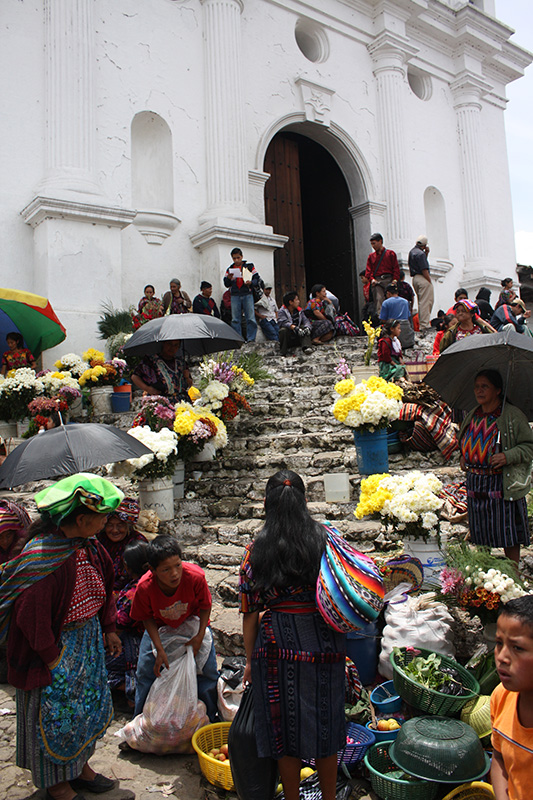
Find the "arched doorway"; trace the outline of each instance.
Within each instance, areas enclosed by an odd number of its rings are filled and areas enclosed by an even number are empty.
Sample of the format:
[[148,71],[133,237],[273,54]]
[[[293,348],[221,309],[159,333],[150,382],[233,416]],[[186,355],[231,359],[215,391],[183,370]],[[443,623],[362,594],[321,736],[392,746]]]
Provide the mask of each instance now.
[[308,137],[294,132],[282,131],[273,137],[265,154],[264,171],[271,175],[265,186],[265,221],[278,233],[289,237],[285,246],[274,253],[274,267],[276,295],[279,303],[286,291],[297,290],[303,305],[313,284],[322,283],[341,300],[341,309],[357,319],[359,315],[358,309],[352,220],[349,211],[351,205],[349,189],[343,174],[336,161],[324,147]]

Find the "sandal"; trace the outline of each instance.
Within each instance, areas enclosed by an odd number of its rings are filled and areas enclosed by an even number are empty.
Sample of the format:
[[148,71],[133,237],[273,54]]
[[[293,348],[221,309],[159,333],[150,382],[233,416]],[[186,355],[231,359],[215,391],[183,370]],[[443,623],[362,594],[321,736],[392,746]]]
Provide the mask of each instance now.
[[104,793],[110,791],[115,788],[118,782],[108,778],[98,772],[92,780],[87,780],[80,777],[70,781],[71,787],[76,790],[85,790],[94,793]]

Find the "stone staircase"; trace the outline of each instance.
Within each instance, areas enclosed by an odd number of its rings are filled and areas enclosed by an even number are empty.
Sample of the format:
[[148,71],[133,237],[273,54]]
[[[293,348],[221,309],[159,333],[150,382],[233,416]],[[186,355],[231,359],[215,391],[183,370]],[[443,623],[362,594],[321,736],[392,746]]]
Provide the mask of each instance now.
[[[353,514],[357,500],[360,480],[352,431],[336,421],[330,411],[336,379],[335,366],[342,355],[351,364],[361,364],[365,340],[342,338],[334,344],[315,348],[312,356],[297,355],[286,358],[281,357],[272,343],[256,344],[273,379],[255,385],[251,414],[241,414],[228,425],[229,444],[213,462],[188,463],[186,471],[186,497],[177,507],[176,519],[167,525],[182,544],[186,558],[194,561],[204,568],[213,596],[212,624],[218,654],[242,653],[241,623],[237,609],[238,570],[244,547],[262,525],[264,492],[267,479],[280,468],[288,468],[300,473],[306,482],[309,510],[316,519],[329,520],[364,552],[376,552],[394,549],[396,544],[385,536],[378,521],[357,521]],[[428,454],[409,453],[390,456],[390,468],[397,472],[416,468],[434,471],[449,480],[458,472],[457,462],[447,462],[436,452]],[[352,500],[346,503],[325,503],[324,474],[339,472],[349,473]]]

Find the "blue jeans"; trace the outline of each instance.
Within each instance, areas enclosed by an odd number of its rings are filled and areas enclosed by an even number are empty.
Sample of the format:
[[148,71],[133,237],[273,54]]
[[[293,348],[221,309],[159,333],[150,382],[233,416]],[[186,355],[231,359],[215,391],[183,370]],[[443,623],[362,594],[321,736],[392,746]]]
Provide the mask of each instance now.
[[[152,650],[152,644],[149,634],[145,631],[141,640],[136,674],[137,682],[135,697],[134,717],[142,712],[145,701],[151,687],[156,678],[154,673],[155,657]],[[207,714],[211,722],[216,722],[218,710],[217,703],[217,683],[219,675],[217,667],[215,648],[213,642],[210,653],[201,673],[197,675],[198,697],[206,704]]]
[[231,305],[232,319],[231,326],[237,333],[242,334],[241,323],[241,316],[244,311],[246,322],[246,341],[255,341],[257,329],[257,325],[255,317],[253,297],[251,293],[246,295],[231,295]]
[[267,340],[272,341],[279,341],[279,330],[278,323],[274,320],[260,319],[259,324]]

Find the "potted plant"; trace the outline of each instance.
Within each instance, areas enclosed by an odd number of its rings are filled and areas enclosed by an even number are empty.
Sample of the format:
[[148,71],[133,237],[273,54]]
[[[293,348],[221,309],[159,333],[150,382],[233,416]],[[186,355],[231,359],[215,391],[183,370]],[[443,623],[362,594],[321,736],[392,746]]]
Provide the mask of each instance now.
[[405,553],[420,559],[424,569],[424,583],[438,583],[438,575],[445,563],[442,551],[445,537],[441,531],[438,513],[443,503],[439,496],[442,489],[442,482],[432,473],[423,473],[419,471],[412,471],[403,475],[395,476],[384,474],[375,474],[362,481],[360,499],[354,513],[358,519],[368,516],[380,518],[388,529],[402,536]]
[[331,410],[336,419],[343,424],[354,429],[354,439],[356,447],[359,473],[367,475],[388,472],[387,427],[391,421],[398,419],[402,403],[403,392],[399,386],[375,376],[358,384],[347,366],[341,365],[341,379],[335,385],[335,401]]

